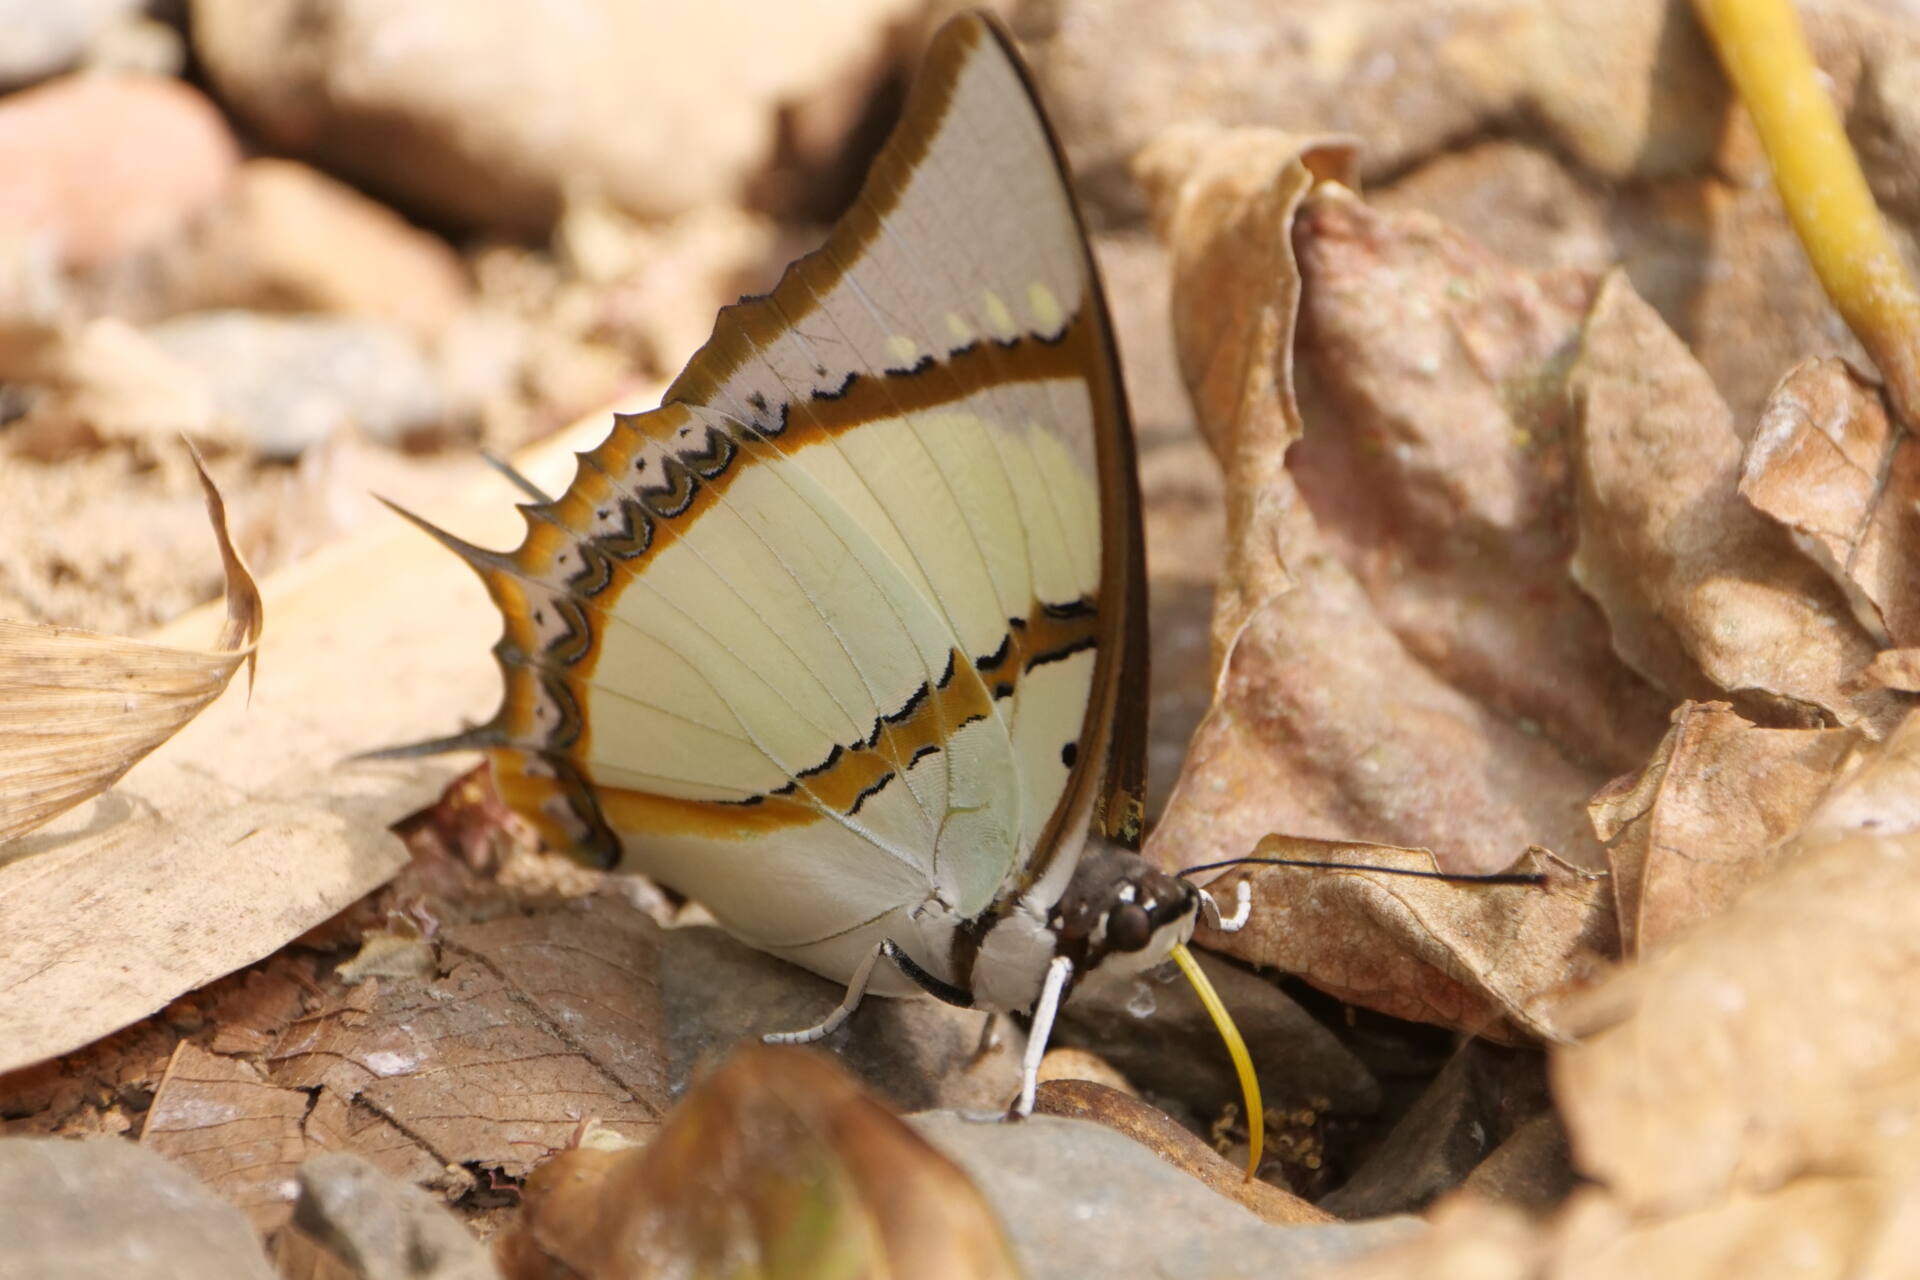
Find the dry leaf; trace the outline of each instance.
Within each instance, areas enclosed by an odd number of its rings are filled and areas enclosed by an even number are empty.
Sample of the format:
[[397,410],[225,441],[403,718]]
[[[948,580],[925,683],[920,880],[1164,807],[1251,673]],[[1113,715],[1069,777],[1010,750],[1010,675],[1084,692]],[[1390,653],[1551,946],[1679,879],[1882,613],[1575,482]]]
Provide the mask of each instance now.
[[647,1147],[623,1151],[580,1149],[562,1153],[534,1172],[526,1185],[524,1218],[497,1249],[506,1275],[517,1277],[577,1276],[589,1280],[710,1274],[783,1280],[826,1275],[923,1277],[930,1280],[1012,1277],[1020,1274],[1000,1225],[980,1194],[957,1166],[864,1092],[829,1057],[810,1050],[751,1045],[740,1050],[688,1094]]
[[1920,648],[1881,650],[1856,679],[1866,686],[1920,694]]
[[[1473,885],[1356,871],[1266,866],[1248,870],[1254,896],[1249,924],[1237,934],[1203,933],[1206,946],[1254,963],[1296,973],[1341,999],[1396,1016],[1502,1039],[1556,1036],[1552,1004],[1562,985],[1587,973],[1595,956],[1611,955],[1617,947],[1609,892],[1604,882],[1541,858],[1545,887]],[[1332,864],[1361,864],[1431,871],[1437,859],[1424,850],[1270,835],[1258,844],[1257,855]]]
[[1638,766],[1663,732],[1669,702],[1612,655],[1602,615],[1571,581],[1571,424],[1564,379],[1596,282],[1586,271],[1521,269],[1428,216],[1383,214],[1351,198],[1308,201],[1295,237],[1303,280],[1299,356],[1306,432],[1286,459],[1316,521],[1389,629],[1422,664],[1472,699],[1538,732],[1570,759],[1610,772]]
[[1227,471],[1228,554],[1216,595],[1212,657],[1217,677],[1228,640],[1257,608],[1290,585],[1287,566],[1274,556],[1274,548],[1235,534],[1278,519],[1271,505],[1289,500],[1282,477],[1287,445],[1300,436],[1299,415],[1292,396],[1293,333],[1299,302],[1299,274],[1291,243],[1291,228],[1302,198],[1322,178],[1351,180],[1352,145],[1305,142],[1272,129],[1221,130],[1196,126],[1169,131],[1138,157],[1132,168],[1147,192],[1157,233],[1174,255],[1172,314],[1176,351],[1202,430]]
[[[216,1027],[215,1044],[232,1025],[253,1021],[278,1032],[260,1045],[257,1030],[224,1052],[181,1041],[154,1088],[140,1141],[176,1159],[246,1212],[264,1233],[284,1224],[291,1210],[295,1169],[317,1151],[355,1152],[391,1176],[457,1196],[473,1187],[473,1170],[519,1176],[543,1156],[568,1147],[582,1121],[595,1117],[617,1132],[644,1136],[667,1106],[666,1065],[654,975],[659,930],[645,915],[618,898],[598,897],[522,917],[450,926],[443,933],[444,978],[372,980],[350,989],[304,985],[317,998],[334,991],[333,1003],[310,1015],[287,1006],[288,983],[257,972],[200,1011],[179,1010],[182,1022],[199,1013]],[[137,1075],[81,1087],[139,1088]]]
[[1706,374],[1625,279],[1615,273],[1596,298],[1570,382],[1578,411],[1578,545],[1572,565],[1576,580],[1605,610],[1617,653],[1669,694],[1705,700],[1725,695],[1750,718],[1788,726],[1837,722],[1878,734],[1897,709],[1886,693],[1851,689],[1847,682],[1875,653],[1841,592],[1773,525],[1742,502],[1736,490],[1742,446],[1729,412]]
[[153,1098],[140,1143],[178,1162],[246,1213],[263,1236],[285,1223],[291,1214],[290,1187],[295,1170],[308,1153],[301,1124],[313,1101],[305,1091],[275,1086],[252,1063],[202,1050],[188,1041],[179,1044]]
[[1651,954],[1697,922],[1719,913],[1741,890],[1765,873],[1781,842],[1796,831],[1841,768],[1857,736],[1849,730],[1768,729],[1752,725],[1724,703],[1685,703],[1675,711],[1673,728],[1638,778],[1624,778],[1595,797],[1590,810],[1597,831],[1608,843],[1623,955]]
[[1770,1193],[1799,1178],[1841,1170],[1865,1173],[1920,1170],[1920,935],[1912,925],[1920,910],[1920,716],[1915,716],[1822,802],[1772,875],[1755,884],[1723,912],[1596,993],[1593,1009],[1612,1024],[1555,1059],[1555,1083],[1580,1167],[1640,1214],[1668,1214],[1715,1204],[1729,1195]]
[[1920,445],[1891,419],[1880,388],[1842,360],[1832,357],[1810,360],[1789,372],[1775,389],[1746,448],[1738,490],[1754,507],[1806,536],[1818,553],[1816,559],[1837,582],[1865,599],[1883,635],[1901,647],[1920,643]]
[[[1286,832],[1311,854],[1353,854],[1362,840],[1394,845],[1383,857],[1428,848],[1448,871],[1500,871],[1532,846],[1548,846],[1575,864],[1599,867],[1604,857],[1581,808],[1608,771],[1573,760],[1509,713],[1516,704],[1539,705],[1568,740],[1579,736],[1579,711],[1596,718],[1585,757],[1626,758],[1650,745],[1644,690],[1616,664],[1566,678],[1601,649],[1577,636],[1594,611],[1571,590],[1546,591],[1572,621],[1530,599],[1568,554],[1537,459],[1508,425],[1463,446],[1479,463],[1465,485],[1447,477],[1458,459],[1440,435],[1466,405],[1500,423],[1548,421],[1555,355],[1572,340],[1584,295],[1577,279],[1535,282],[1419,217],[1379,217],[1332,184],[1308,193],[1312,172],[1270,131],[1180,132],[1154,147],[1139,163],[1175,258],[1175,329],[1202,423],[1227,469],[1230,550],[1212,623],[1219,683],[1152,842],[1153,856],[1171,868],[1243,856],[1271,832]],[[1268,869],[1256,873],[1254,927],[1208,945],[1302,974],[1332,993],[1391,1013],[1504,1036],[1551,1034],[1542,998],[1616,945],[1608,895],[1570,875],[1554,891],[1477,897],[1473,888]],[[1371,416],[1316,418],[1309,431],[1337,433],[1361,423],[1396,438],[1332,442],[1297,481],[1288,453],[1302,425],[1291,387],[1295,313],[1302,295],[1294,245],[1317,267],[1309,311],[1319,317],[1327,364],[1352,364],[1388,275],[1412,317],[1426,309],[1445,317],[1407,351],[1371,352],[1343,390]],[[1471,610],[1428,628],[1419,602],[1472,582],[1531,582],[1477,620]],[[1368,542],[1350,508],[1361,488],[1410,525],[1406,547]],[[1494,651],[1516,640],[1551,666],[1536,684],[1494,672]],[[1408,457],[1362,483],[1334,461],[1378,446]],[[1451,671],[1488,702],[1448,683],[1410,644],[1438,635],[1436,658],[1463,654]],[[1444,555],[1430,531],[1452,523],[1481,529]],[[1530,545],[1500,551],[1496,533],[1529,529]],[[1322,534],[1313,503],[1325,504],[1338,536]],[[1382,620],[1382,610],[1408,624],[1404,640]],[[1374,571],[1387,556],[1413,567]],[[1421,398],[1437,385],[1451,390],[1431,404]]]
[[[258,960],[393,877],[408,855],[390,825],[435,800],[465,765],[448,758],[341,768],[353,752],[429,736],[490,708],[497,675],[486,646],[497,633],[498,616],[465,567],[397,520],[327,550],[268,581],[263,591],[276,623],[260,642],[269,676],[248,702],[233,694],[215,702],[102,796],[0,850],[0,991],[0,1073],[65,1053],[146,1016],[180,994]],[[465,535],[506,541],[520,525],[506,481],[495,478],[457,511],[432,513]],[[548,484],[572,471],[571,451],[604,435],[605,414],[596,414],[525,461],[530,474]],[[203,632],[208,619],[196,612],[155,637],[165,644]]]
[[218,697],[242,662],[253,663],[264,616],[259,592],[228,535],[224,503],[196,453],[194,457],[226,576],[226,620],[212,651],[194,651],[67,628],[0,620],[0,845],[27,832],[107,788]]
[[578,1125],[591,1118],[635,1138],[651,1133],[668,1101],[666,1055],[655,976],[660,931],[649,918],[621,900],[597,896],[578,906],[446,928],[439,938],[444,976],[426,981],[374,980],[354,988],[345,1002],[293,1023],[269,1057],[269,1075],[276,1084],[338,1096],[347,1112],[327,1117],[332,1130],[384,1121],[352,1146],[370,1156],[392,1142],[386,1124],[428,1154],[430,1165],[472,1165],[519,1177],[547,1155],[567,1148]]
[[[1312,175],[1303,162],[1280,160],[1284,142],[1265,130],[1240,133],[1175,135],[1140,161],[1155,199],[1156,219],[1175,251],[1175,326],[1204,427],[1227,464],[1230,548],[1212,623],[1219,675],[1214,705],[1194,737],[1185,768],[1154,837],[1157,858],[1172,867],[1242,855],[1269,832],[1430,847],[1449,870],[1474,871],[1502,868],[1532,844],[1548,845],[1573,861],[1599,866],[1602,852],[1580,815],[1580,805],[1607,774],[1569,762],[1545,740],[1478,704],[1434,675],[1383,625],[1354,577],[1319,532],[1284,462],[1300,425],[1290,383],[1298,273],[1292,258],[1292,218]],[[1335,187],[1312,200],[1351,201]]]
[[1691,1280],[1746,1280],[1758,1276],[1792,1275],[1797,1280],[1890,1280],[1913,1275],[1912,1261],[1920,1247],[1920,1181],[1837,1176],[1802,1180],[1772,1195],[1736,1195],[1711,1207],[1658,1219],[1637,1220],[1598,1188],[1583,1189],[1553,1223],[1534,1223],[1513,1209],[1462,1195],[1442,1203],[1429,1215],[1432,1230],[1328,1273],[1335,1280],[1531,1280],[1562,1276],[1582,1280],[1636,1280],[1650,1276],[1687,1277]]

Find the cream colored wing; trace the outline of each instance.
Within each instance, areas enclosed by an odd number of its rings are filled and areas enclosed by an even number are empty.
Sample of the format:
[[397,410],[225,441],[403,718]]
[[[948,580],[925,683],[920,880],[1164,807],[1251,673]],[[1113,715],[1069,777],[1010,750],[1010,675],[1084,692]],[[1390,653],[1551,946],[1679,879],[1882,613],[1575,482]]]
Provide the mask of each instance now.
[[551,841],[629,864],[703,903],[743,939],[841,977],[898,914],[934,896],[965,917],[987,911],[1084,830],[1120,682],[1120,624],[1138,592],[1132,456],[1104,310],[1054,146],[1003,35],[970,15],[946,26],[864,191],[821,249],[793,264],[772,294],[730,307],[657,412],[621,418],[558,501],[527,507],[528,537],[510,556],[460,549],[478,565],[507,620],[498,653],[508,685],[501,714],[461,743],[491,748],[504,796],[539,820]]

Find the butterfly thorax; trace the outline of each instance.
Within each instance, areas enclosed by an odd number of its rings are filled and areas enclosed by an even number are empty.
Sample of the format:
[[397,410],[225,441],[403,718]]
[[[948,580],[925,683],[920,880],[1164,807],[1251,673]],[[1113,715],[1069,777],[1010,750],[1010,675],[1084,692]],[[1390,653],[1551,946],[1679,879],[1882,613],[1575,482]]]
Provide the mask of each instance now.
[[1075,985],[1127,980],[1166,961],[1173,946],[1192,936],[1200,901],[1191,885],[1156,868],[1139,855],[1096,838],[1089,841],[1063,888],[1042,884],[1010,910],[995,917],[981,934],[968,979],[974,1004],[986,1008],[1023,1011],[1032,1005],[1049,961],[1060,955],[1072,961]]

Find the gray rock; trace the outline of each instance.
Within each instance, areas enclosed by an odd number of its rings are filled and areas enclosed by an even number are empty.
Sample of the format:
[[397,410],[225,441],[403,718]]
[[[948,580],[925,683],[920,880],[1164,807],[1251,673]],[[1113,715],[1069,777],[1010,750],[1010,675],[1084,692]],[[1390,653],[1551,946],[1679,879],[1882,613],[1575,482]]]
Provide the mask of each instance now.
[[1014,18],[1093,216],[1109,227],[1139,221],[1145,213],[1140,194],[1126,174],[1127,161],[1172,121],[1275,125],[1300,135],[1346,133],[1364,138],[1364,177],[1388,174],[1514,108],[1521,77],[1497,60],[1489,67],[1469,56],[1495,35],[1515,27],[1525,0],[1354,0],[1335,6],[1316,0],[1215,0],[1206,4],[1168,4],[1161,0],[1022,0]]
[[299,1196],[295,1206],[294,1225],[325,1245],[363,1280],[499,1280],[489,1252],[443,1205],[416,1187],[385,1174],[364,1158],[343,1151],[309,1157],[298,1169]]
[[[1091,1049],[1121,1071],[1135,1086],[1196,1120],[1209,1121],[1241,1094],[1225,1045],[1188,982],[1175,971],[1146,979],[1153,1011],[1144,1017],[1132,1011],[1128,992],[1092,989],[1076,995],[1063,1009],[1053,1038],[1056,1044]],[[1245,1038],[1268,1106],[1310,1105],[1348,1114],[1369,1114],[1379,1106],[1380,1090],[1369,1070],[1322,1025],[1272,983],[1198,949],[1194,953]]]
[[348,425],[374,440],[393,442],[443,426],[448,411],[428,361],[410,342],[392,329],[370,322],[312,316],[275,316],[239,311],[215,311],[182,316],[153,326],[146,333],[163,351],[205,375],[213,386],[219,416],[225,425],[267,457],[291,458]]
[[298,154],[440,220],[521,235],[549,232],[569,191],[601,195],[642,216],[665,217],[707,203],[729,201],[776,156],[786,113],[834,100],[845,104],[828,118],[850,121],[887,66],[887,25],[914,7],[908,0],[846,0],[830,5],[767,5],[758,0],[717,0],[683,5],[584,0],[534,7],[512,0],[191,0],[191,28],[196,51],[225,101],[273,148]]
[[15,1138],[0,1140],[0,1277],[12,1280],[172,1280],[184,1276],[219,1277],[223,1280],[274,1280],[274,1274],[245,1215],[173,1163],[151,1151],[117,1138],[80,1140]]
[[1320,1200],[1321,1208],[1351,1218],[1416,1211],[1464,1180],[1500,1144],[1549,1106],[1542,1055],[1538,1051],[1506,1048],[1477,1040],[1466,1043],[1434,1078],[1425,1091],[1344,1185]]
[[1411,1218],[1326,1226],[1280,1227],[1265,1222],[1123,1136],[1096,1124],[1041,1115],[1022,1122],[979,1123],[946,1112],[913,1117],[909,1123],[964,1168],[1002,1219],[1028,1275],[1036,1280],[1145,1276],[1275,1280],[1310,1274],[1379,1246],[1407,1239],[1424,1228]]
[[[839,1003],[845,989],[807,971],[747,947],[717,928],[696,926],[667,930],[660,960],[659,983],[669,1038],[669,1085],[677,1097],[697,1071],[743,1038],[804,1028],[818,1022]],[[853,1072],[899,1110],[914,1111],[937,1107],[990,1111],[1005,1108],[1019,1090],[1020,1032],[1001,1019],[1001,1046],[974,1060],[984,1015],[926,999],[868,998],[846,1023],[822,1043]]]
[[51,76],[79,65],[89,46],[109,28],[138,9],[143,0],[0,0],[0,89],[16,87]]

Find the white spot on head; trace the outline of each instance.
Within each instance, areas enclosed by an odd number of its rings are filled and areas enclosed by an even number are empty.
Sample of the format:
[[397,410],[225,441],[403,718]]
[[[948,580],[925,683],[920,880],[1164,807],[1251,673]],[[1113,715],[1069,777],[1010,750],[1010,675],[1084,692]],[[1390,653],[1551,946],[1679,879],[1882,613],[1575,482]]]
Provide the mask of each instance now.
[[1029,285],[1028,298],[1030,308],[1036,319],[1038,328],[1041,332],[1050,334],[1059,330],[1064,319],[1064,314],[1058,300],[1049,287],[1042,282],[1036,281]]
[[910,366],[917,361],[919,354],[919,346],[913,338],[903,334],[893,334],[886,340],[886,348],[889,358],[899,366]]
[[1018,330],[1013,315],[1006,304],[997,293],[989,290],[983,293],[983,307],[988,324],[997,337],[1003,340],[1009,340],[1017,336]]

